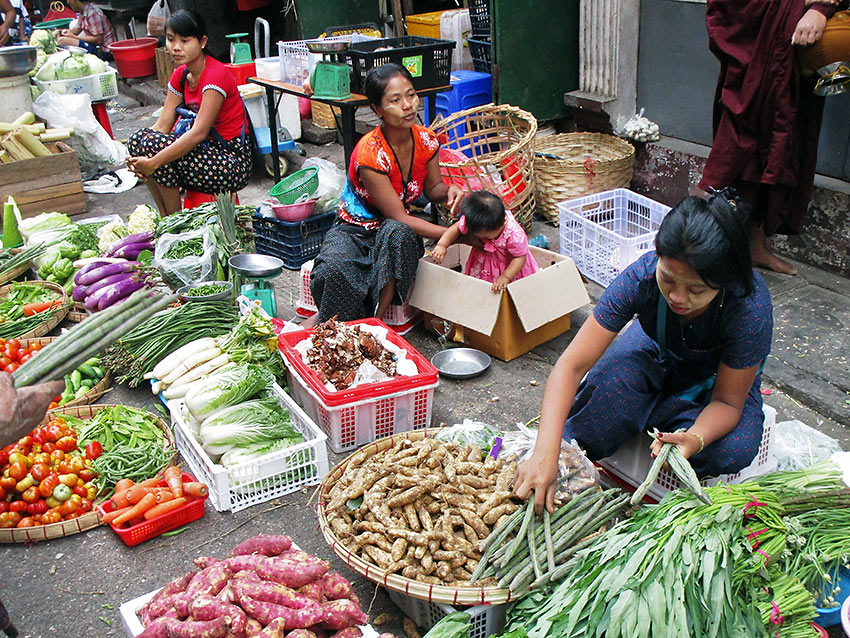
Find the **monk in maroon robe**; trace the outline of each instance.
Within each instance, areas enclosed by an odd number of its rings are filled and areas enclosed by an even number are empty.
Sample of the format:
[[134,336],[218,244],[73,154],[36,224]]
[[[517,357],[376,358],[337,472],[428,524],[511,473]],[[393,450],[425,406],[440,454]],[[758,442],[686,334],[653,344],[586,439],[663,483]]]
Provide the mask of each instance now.
[[788,274],[796,274],[796,269],[769,251],[765,239],[772,234],[799,234],[812,192],[824,99],[813,94],[813,83],[798,74],[795,47],[811,45],[821,37],[827,19],[835,13],[837,3],[816,3],[809,0],[707,0],[707,25],[710,49],[719,60],[721,68],[715,96],[713,121],[714,141],[699,186],[703,189],[734,186],[743,199],[752,206],[756,225],[752,240],[753,264]]

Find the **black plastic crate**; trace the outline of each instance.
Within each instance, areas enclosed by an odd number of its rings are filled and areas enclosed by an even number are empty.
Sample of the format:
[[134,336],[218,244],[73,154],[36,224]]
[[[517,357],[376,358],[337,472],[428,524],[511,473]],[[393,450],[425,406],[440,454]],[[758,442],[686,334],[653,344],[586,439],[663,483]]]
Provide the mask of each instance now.
[[336,212],[333,211],[295,222],[288,222],[264,217],[255,213],[253,223],[255,237],[256,253],[279,257],[288,269],[295,270],[318,254],[324,237],[335,221]]
[[473,62],[474,70],[478,72],[488,73],[492,73],[492,68],[491,51],[492,45],[489,39],[475,39],[471,37],[467,39],[470,51],[470,54]]
[[468,4],[471,24],[472,36],[477,39],[484,37],[489,38],[491,34],[490,28],[491,24],[490,15],[490,0],[469,0]]
[[395,63],[406,67],[411,73],[416,90],[448,85],[450,81],[452,54],[455,47],[454,41],[415,36],[400,37],[353,43],[341,56],[347,58],[352,67],[351,80],[351,90],[358,93],[363,93],[366,72],[372,68],[387,63]]

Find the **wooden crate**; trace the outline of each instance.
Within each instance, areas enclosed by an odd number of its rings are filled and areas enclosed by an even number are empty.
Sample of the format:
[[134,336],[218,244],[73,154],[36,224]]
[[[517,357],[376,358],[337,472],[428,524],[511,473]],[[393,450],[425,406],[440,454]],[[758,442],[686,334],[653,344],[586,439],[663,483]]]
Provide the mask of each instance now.
[[158,82],[161,87],[165,88],[176,66],[172,56],[165,47],[158,47],[155,51],[155,56]]
[[81,174],[77,156],[72,148],[61,141],[45,144],[55,155],[0,164],[0,201],[5,201],[9,195],[14,197],[23,216],[30,217],[46,212],[61,212],[71,215],[87,212],[87,205],[82,186]]

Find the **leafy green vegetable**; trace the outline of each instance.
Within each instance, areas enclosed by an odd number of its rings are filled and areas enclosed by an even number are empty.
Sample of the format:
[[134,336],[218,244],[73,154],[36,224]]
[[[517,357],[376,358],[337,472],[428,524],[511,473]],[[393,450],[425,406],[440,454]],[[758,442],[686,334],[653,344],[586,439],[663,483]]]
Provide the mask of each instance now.
[[237,404],[256,395],[271,384],[272,380],[269,374],[258,367],[250,364],[238,364],[230,367],[219,373],[203,379],[193,385],[185,397],[186,406],[195,418],[203,419],[217,410]]
[[471,618],[468,613],[460,611],[456,611],[444,617],[427,632],[423,638],[464,638],[468,635],[471,625]]

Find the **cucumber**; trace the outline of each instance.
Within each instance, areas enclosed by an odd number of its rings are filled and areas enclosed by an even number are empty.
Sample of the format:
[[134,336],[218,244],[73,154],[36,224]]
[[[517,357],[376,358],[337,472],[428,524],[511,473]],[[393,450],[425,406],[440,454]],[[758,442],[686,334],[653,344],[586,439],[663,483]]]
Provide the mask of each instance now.
[[95,373],[95,377],[91,377],[99,381],[100,380],[106,375],[105,371],[102,367],[96,366],[92,366],[93,369]]
[[87,363],[83,363],[76,368],[81,374],[83,378],[89,379],[96,378],[97,374],[93,366]]
[[91,390],[90,386],[84,384],[80,386],[80,387],[74,395],[74,399],[78,399],[84,395]]

